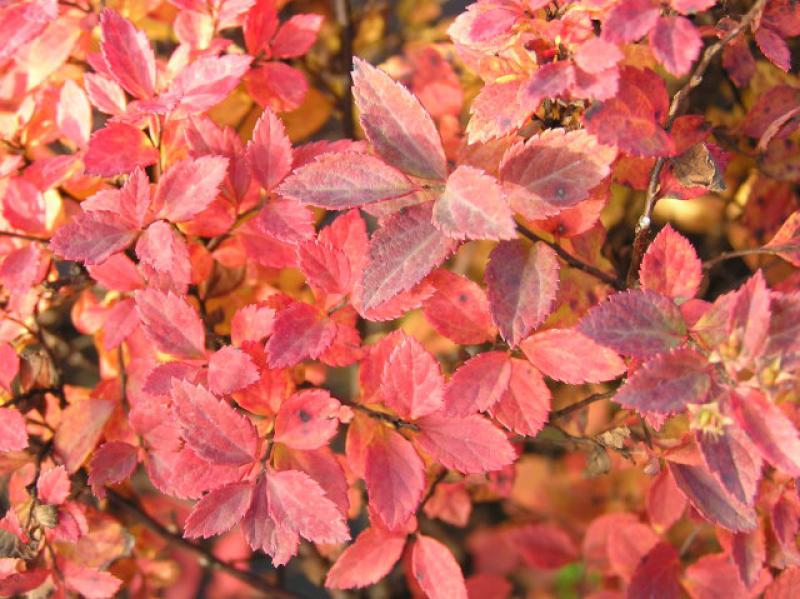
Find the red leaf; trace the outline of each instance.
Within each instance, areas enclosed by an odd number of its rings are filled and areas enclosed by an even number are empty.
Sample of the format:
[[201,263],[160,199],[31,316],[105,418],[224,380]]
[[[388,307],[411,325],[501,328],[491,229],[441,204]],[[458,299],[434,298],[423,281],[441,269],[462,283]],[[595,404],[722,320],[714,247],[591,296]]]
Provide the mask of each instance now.
[[136,244],[136,254],[139,259],[140,269],[148,279],[151,286],[155,286],[165,289],[171,289],[179,293],[184,293],[190,284],[191,276],[191,265],[188,248],[184,239],[165,221],[156,221],[151,224],[139,238]]
[[160,180],[153,201],[153,207],[159,217],[174,222],[188,221],[208,207],[217,195],[220,185],[227,175],[228,159],[220,156],[204,156],[196,159],[188,159],[175,163]]
[[601,144],[614,145],[628,155],[645,157],[670,155],[674,153],[674,142],[661,126],[659,122],[666,110],[667,96],[664,80],[649,70],[641,71],[631,67],[624,67],[622,71],[618,93],[615,97],[594,106],[586,113],[584,119],[587,130],[596,136]]
[[321,15],[313,14],[295,14],[281,26],[271,44],[272,53],[275,58],[293,58],[303,55],[313,46],[324,19]]
[[333,501],[343,513],[347,514],[350,508],[350,500],[348,495],[350,487],[338,455],[333,453],[329,446],[314,450],[292,450],[287,447],[275,453],[275,467],[279,470],[299,470],[307,474],[320,484],[329,499]]
[[448,177],[444,193],[435,202],[433,212],[433,221],[440,230],[450,237],[457,239],[512,239],[517,236],[513,216],[501,187],[495,179],[480,169],[461,165]]
[[211,55],[207,56],[202,56],[184,68],[173,80],[169,92],[178,100],[172,115],[181,114],[187,115],[202,113],[225,99],[228,95],[239,83],[243,75],[247,72],[252,60],[250,56],[229,54],[219,57]]
[[501,179],[512,208],[527,218],[534,220],[554,215],[587,199],[590,193],[610,172],[610,166],[616,156],[616,150],[612,147],[600,145],[595,137],[582,130],[566,131],[562,129],[551,129],[513,146],[507,151],[500,166]]
[[359,112],[360,123],[368,139],[378,154],[390,164],[408,173],[422,178],[444,180],[447,175],[446,158],[436,126],[430,116],[415,97],[403,86],[395,82],[385,73],[361,59],[356,59],[353,74],[353,92]]
[[785,414],[760,391],[752,389],[732,393],[730,396],[735,417],[739,425],[747,434],[764,459],[779,469],[794,477],[800,476],[800,436],[794,425]]
[[51,505],[60,505],[64,503],[70,494],[71,483],[63,464],[42,472],[41,472],[36,487],[38,499],[44,503]]
[[666,542],[662,542],[653,547],[642,559],[633,575],[627,594],[627,599],[650,599],[654,597],[661,599],[680,599],[682,595],[681,588],[678,579],[680,572],[680,559],[678,553],[673,546]]
[[264,234],[289,244],[298,244],[314,237],[315,232],[314,227],[315,216],[308,208],[291,199],[275,198],[267,203],[259,213],[255,221],[258,227]]
[[259,380],[259,370],[248,355],[242,351],[231,346],[225,346],[210,356],[208,367],[208,384],[211,391],[218,395],[226,395],[247,387]]
[[756,43],[761,51],[767,59],[783,71],[788,72],[791,68],[791,52],[786,42],[778,33],[767,27],[759,27],[756,31],[754,36]]
[[682,348],[666,353],[662,353],[647,361],[630,376],[614,397],[614,401],[643,413],[653,413],[661,415],[668,415],[684,410],[688,404],[703,404],[711,387],[711,378],[705,357],[691,349]]
[[0,580],[0,594],[10,597],[17,596],[40,587],[50,576],[51,570],[47,568],[36,568],[22,572],[12,573],[6,577]]
[[355,152],[325,153],[314,161],[303,166],[292,173],[277,189],[282,196],[306,204],[337,210],[364,205],[372,202],[405,196],[417,189],[416,185],[398,170],[388,165],[379,158],[367,154]]
[[246,540],[253,550],[262,550],[271,556],[275,566],[285,564],[297,551],[299,540],[297,533],[273,519],[269,512],[266,477],[262,476],[258,480],[253,490],[252,502],[241,522],[241,527]]
[[125,248],[135,239],[137,231],[133,230],[115,215],[107,212],[81,212],[72,221],[58,228],[49,245],[49,249],[55,254],[68,260],[81,261],[89,265],[101,264],[113,254]]
[[757,519],[754,509],[742,505],[730,496],[724,490],[704,467],[670,463],[669,466],[676,483],[693,506],[705,517],[711,521],[733,532],[745,532],[754,529],[757,525]]
[[765,535],[763,529],[760,527],[748,533],[737,533],[732,536],[730,551],[731,557],[736,565],[740,578],[748,588],[752,588],[759,580],[766,557]]
[[56,118],[59,129],[65,136],[77,146],[81,147],[87,144],[92,129],[91,107],[84,91],[72,80],[67,80],[61,90],[56,112]]
[[34,285],[38,283],[44,278],[49,261],[44,260],[42,248],[38,243],[31,243],[7,253],[0,266],[0,282],[8,291],[23,293],[27,291]]
[[752,505],[757,489],[757,485],[760,478],[763,462],[758,452],[742,431],[735,427],[728,427],[724,435],[712,435],[697,433],[698,444],[706,466],[724,488],[743,505]]
[[483,142],[509,134],[523,126],[530,113],[527,107],[523,107],[518,98],[522,80],[518,79],[513,81],[486,84],[471,103],[470,110],[471,117],[467,125],[466,131],[469,143],[473,144]]
[[746,597],[750,596],[740,579],[736,569],[727,554],[709,554],[702,557],[686,569],[684,577],[684,585],[691,599],[721,599],[731,597]]
[[760,269],[743,285],[732,294],[728,310],[727,332],[735,336],[741,342],[735,360],[737,364],[747,366],[754,360],[761,356],[765,348],[770,325],[770,293]]
[[90,137],[87,150],[84,159],[87,174],[106,177],[129,173],[137,167],[145,167],[156,163],[159,157],[158,152],[144,133],[139,129],[127,124],[119,122],[109,122],[105,127],[94,132]]
[[252,139],[247,146],[247,157],[254,175],[264,189],[268,191],[272,190],[289,174],[292,164],[292,147],[282,122],[268,107],[258,120],[253,131]]
[[122,585],[122,581],[109,573],[72,562],[64,559],[59,565],[59,571],[63,577],[65,587],[87,599],[109,599],[114,596]]
[[676,16],[660,17],[657,21],[654,29],[650,34],[650,45],[657,60],[672,74],[679,77],[688,74],[702,47],[702,40],[696,28],[687,18]]
[[239,346],[248,341],[260,341],[272,333],[275,317],[275,310],[269,307],[256,304],[251,304],[241,308],[235,313],[231,322],[231,338],[234,345]]
[[282,62],[269,62],[253,69],[247,74],[245,81],[247,91],[261,106],[268,107],[277,112],[283,112],[297,109],[301,104],[308,88],[308,84],[302,71],[296,69]]
[[243,31],[246,47],[249,54],[253,56],[258,55],[260,51],[269,46],[270,41],[276,32],[278,25],[277,7],[274,0],[256,0],[246,15],[243,26]]
[[642,290],[632,290],[611,295],[606,301],[591,308],[578,325],[580,332],[602,345],[609,347],[622,354],[642,358],[677,347],[683,342],[686,336],[686,326],[679,308],[670,300],[653,292]]
[[145,33],[135,29],[131,22],[109,9],[104,9],[100,15],[101,35],[101,51],[109,72],[120,85],[132,95],[143,99],[153,97],[156,79],[155,56]]
[[594,383],[615,379],[626,371],[626,364],[617,353],[596,343],[588,337],[573,329],[549,329],[531,336],[521,342],[520,346],[528,360],[539,370],[550,378],[571,384]]
[[448,548],[440,542],[428,536],[418,535],[413,547],[411,555],[412,571],[417,582],[426,594],[429,599],[467,599],[467,592],[464,578],[459,565]]
[[94,73],[84,73],[83,80],[86,95],[93,106],[102,112],[112,115],[120,115],[125,111],[126,105],[126,100],[125,93],[117,83],[108,77]]
[[311,450],[320,448],[326,445],[337,432],[339,423],[338,414],[341,404],[331,396],[329,392],[321,389],[312,389],[298,392],[294,394],[281,404],[275,422],[275,441],[279,442],[298,450]]
[[119,441],[106,442],[96,450],[89,464],[89,482],[95,495],[102,500],[105,496],[105,485],[122,482],[132,475],[138,462],[137,448],[127,443]]
[[484,276],[488,289],[488,296],[492,312],[492,316],[500,331],[501,336],[512,346],[516,346],[524,338],[550,314],[556,296],[559,283],[559,265],[555,252],[543,243],[530,244],[523,240],[503,241],[495,247],[491,254]]
[[546,98],[554,98],[562,95],[571,89],[575,80],[575,71],[573,65],[568,61],[560,61],[545,64],[535,71],[530,80],[523,84],[519,91],[519,102],[522,107],[527,109],[529,113],[537,110],[542,100]]
[[401,556],[406,540],[406,535],[401,533],[391,533],[384,531],[379,528],[372,527],[363,531],[356,539],[338,558],[328,572],[325,582],[326,588],[341,589],[362,588],[376,583],[389,573]]
[[236,524],[244,515],[250,506],[255,486],[250,482],[238,482],[226,485],[213,490],[202,498],[193,508],[184,525],[184,538],[208,538],[226,532]]
[[386,302],[399,294],[412,288],[445,259],[456,247],[457,243],[443,235],[431,222],[431,207],[428,205],[412,206],[388,218],[370,240],[368,259],[360,285],[360,291],[356,307],[363,310],[368,310]]
[[483,417],[476,415],[459,418],[447,418],[437,413],[421,418],[417,423],[421,429],[415,440],[422,449],[447,468],[454,469],[465,474],[480,473],[497,470],[512,463],[517,456],[503,433]]
[[138,271],[136,264],[128,257],[123,253],[116,253],[97,265],[87,265],[87,269],[92,278],[99,284],[107,289],[125,292],[135,291],[144,287],[144,281]]
[[622,0],[613,7],[603,25],[603,37],[611,42],[620,43],[633,42],[646,35],[655,25],[660,13],[659,7],[651,0]]
[[686,499],[677,486],[669,470],[665,468],[651,482],[646,501],[648,515],[653,528],[660,533],[664,532],[680,519],[686,508]]
[[293,470],[279,472],[271,471],[267,473],[267,492],[270,516],[277,522],[312,542],[332,544],[347,541],[350,537],[345,519],[334,503],[327,497],[320,485],[305,473]]
[[401,417],[413,420],[437,411],[443,406],[444,381],[439,364],[433,356],[414,338],[405,336],[392,350],[385,364],[381,381],[380,396],[384,404],[397,412]]
[[702,279],[702,265],[691,243],[667,224],[659,233],[648,248],[642,261],[639,273],[639,277],[643,288],[680,300],[692,299],[696,294]]
[[238,466],[252,463],[257,458],[258,437],[252,422],[246,417],[240,414],[226,402],[218,399],[202,387],[182,380],[172,379],[172,398],[176,408],[177,418],[183,438],[188,446],[194,450],[199,456],[215,464],[224,464]]
[[303,302],[293,302],[287,307],[279,311],[275,318],[272,335],[266,345],[269,367],[274,368],[280,368],[294,365],[306,359],[315,359],[330,346],[336,333],[335,323],[328,318],[319,308]]
[[511,374],[508,387],[499,400],[490,408],[493,416],[496,420],[514,432],[529,436],[535,436],[546,424],[550,412],[551,394],[541,374],[525,360],[511,358]]
[[118,302],[109,310],[103,323],[104,332],[103,339],[103,347],[108,350],[115,349],[129,337],[139,324],[139,317],[135,303],[132,299],[127,298]]
[[796,596],[798,588],[800,588],[800,567],[796,566],[785,569],[772,583],[767,589],[765,595],[765,599],[791,599]]
[[800,211],[795,211],[785,220],[778,231],[764,247],[774,248],[779,256],[796,267],[800,268]]
[[456,370],[446,388],[444,397],[445,403],[444,412],[447,416],[462,417],[481,411],[485,411],[498,402],[508,389],[511,375],[511,361],[505,352],[491,351],[478,354],[465,362]]
[[616,44],[607,41],[599,37],[590,37],[588,40],[581,44],[575,53],[575,62],[580,69],[588,73],[596,74],[604,71],[617,65],[623,59],[623,53]]
[[786,137],[800,125],[800,119],[795,118],[800,110],[800,89],[789,85],[781,84],[770,88],[764,91],[750,108],[741,126],[741,132],[750,137],[762,140],[758,142],[764,149],[771,139],[780,139]]
[[135,291],[134,297],[144,332],[160,351],[182,358],[199,358],[205,354],[205,333],[203,325],[195,310],[181,297],[175,295],[171,292],[164,292],[153,289]]
[[578,556],[578,550],[569,535],[561,528],[554,524],[544,523],[542,524],[533,524],[509,529],[507,534],[511,543],[518,549],[525,564],[533,568],[550,570],[559,568],[567,564],[575,561]]
[[95,448],[115,406],[114,402],[102,399],[90,398],[72,403],[61,413],[61,421],[54,438],[54,445],[56,453],[70,474],[76,472]]
[[395,431],[385,430],[382,434],[373,438],[367,447],[364,476],[370,505],[383,523],[390,530],[398,529],[414,514],[421,500],[425,485],[425,471],[423,463],[409,441]]
[[475,282],[445,269],[439,269],[430,275],[429,280],[436,291],[423,302],[423,310],[427,319],[438,333],[459,344],[477,344],[492,340],[496,334],[491,318],[488,299],[484,290]]
[[633,576],[641,560],[659,541],[658,536],[646,525],[634,519],[628,522],[618,522],[618,526],[610,531],[607,541],[608,558],[611,566],[616,573],[627,581]]

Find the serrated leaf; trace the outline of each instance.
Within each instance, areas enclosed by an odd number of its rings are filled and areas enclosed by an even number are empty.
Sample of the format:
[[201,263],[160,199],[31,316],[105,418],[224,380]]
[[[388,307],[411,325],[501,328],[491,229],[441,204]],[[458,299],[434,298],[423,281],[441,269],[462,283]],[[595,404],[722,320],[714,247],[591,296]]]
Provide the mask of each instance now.
[[303,302],[292,302],[290,305],[280,310],[275,317],[272,334],[266,345],[268,365],[272,368],[280,368],[294,365],[306,359],[316,359],[331,345],[336,333],[335,323],[326,316],[319,308]]
[[514,461],[515,453],[505,435],[482,416],[474,415],[461,418],[448,418],[438,414],[432,414],[417,420],[420,431],[415,437],[415,442],[427,453],[444,466],[466,474],[481,473],[498,470]]
[[686,300],[692,298],[697,294],[702,278],[702,265],[691,243],[667,224],[659,233],[650,245],[642,260],[639,276],[643,288],[676,299]]
[[625,372],[627,366],[617,353],[596,343],[588,337],[573,329],[549,329],[533,335],[522,341],[520,347],[528,359],[537,369],[550,378],[571,384],[594,383],[608,381],[616,378]]
[[710,435],[697,432],[696,436],[703,460],[707,467],[727,492],[744,505],[752,505],[760,478],[763,462],[758,452],[742,431],[735,427],[728,427],[723,435]]
[[277,58],[292,58],[300,56],[306,53],[314,43],[324,20],[323,15],[311,14],[296,14],[282,24],[271,44],[272,53]]
[[484,277],[487,284],[489,300],[493,318],[499,329],[501,335],[510,345],[515,346],[524,338],[550,314],[557,293],[559,282],[559,265],[555,252],[543,243],[530,244],[523,240],[500,242],[491,253]]
[[244,515],[251,503],[254,487],[251,482],[239,482],[229,484],[213,490],[202,498],[193,508],[184,525],[184,538],[207,538],[224,533],[234,526]]
[[226,395],[247,387],[259,380],[259,372],[258,368],[248,354],[231,346],[226,346],[210,355],[208,366],[208,381],[209,389],[214,393],[220,395]]
[[266,476],[261,476],[255,484],[251,503],[241,522],[241,529],[251,549],[263,551],[272,557],[273,564],[277,566],[285,564],[297,551],[299,543],[299,537],[296,532],[277,522],[270,515],[268,502]]
[[462,417],[482,411],[486,411],[499,401],[508,389],[511,375],[511,362],[507,353],[498,351],[490,351],[476,355],[460,365],[451,378],[445,390],[443,411],[446,416]]
[[405,336],[393,349],[386,361],[381,379],[380,396],[384,404],[398,413],[401,417],[412,420],[439,410],[443,404],[444,381],[438,361],[413,337]]
[[131,476],[136,468],[138,462],[137,447],[121,441],[111,441],[100,446],[94,454],[89,464],[89,476],[88,481],[95,495],[102,500],[105,496],[105,485],[122,482]]
[[239,83],[243,75],[248,71],[252,58],[246,55],[227,54],[222,56],[216,56],[212,55],[202,56],[184,68],[173,80],[168,91],[168,95],[175,98],[176,104],[173,115],[186,115],[199,114],[205,111],[224,100],[228,95]]
[[580,332],[597,342],[622,354],[643,358],[674,348],[681,344],[686,336],[686,326],[679,308],[668,298],[646,290],[632,290],[613,294],[605,301],[591,308],[578,325]]
[[205,353],[205,332],[202,322],[194,309],[181,297],[170,292],[166,293],[155,289],[147,289],[135,292],[134,297],[144,332],[159,350],[182,358],[199,358]]
[[159,182],[153,201],[153,207],[159,217],[176,223],[189,220],[204,210],[215,198],[219,190],[219,186],[227,175],[228,159],[220,156],[203,156],[199,158],[182,160],[170,167]]
[[420,205],[405,209],[388,218],[380,229],[373,234],[370,241],[367,261],[360,284],[359,301],[362,309],[368,310],[386,302],[399,294],[412,288],[452,253],[458,243],[446,237],[431,223],[431,207],[427,205]]
[[282,443],[292,448],[300,450],[312,450],[324,447],[337,432],[339,423],[338,414],[341,404],[326,391],[321,389],[311,389],[297,392],[282,403],[275,420],[275,441]]
[[268,107],[258,120],[252,134],[252,139],[247,146],[247,158],[253,173],[263,188],[269,191],[273,190],[291,171],[293,157],[291,143],[286,133],[283,123]]
[[395,431],[388,430],[372,439],[366,450],[366,455],[364,476],[370,505],[389,531],[399,528],[414,514],[420,503],[425,484],[425,472],[423,463],[411,443]]
[[144,32],[136,30],[132,23],[113,10],[105,9],[100,14],[101,40],[101,52],[109,72],[124,89],[134,96],[144,99],[152,97],[155,89],[156,75],[155,55]]
[[412,549],[411,558],[411,567],[414,577],[429,599],[467,599],[467,591],[461,568],[448,548],[440,542],[430,537],[423,535],[418,535]]
[[511,374],[508,387],[497,402],[490,408],[492,416],[507,428],[516,433],[533,437],[542,429],[548,420],[551,402],[551,394],[541,374],[525,360],[511,358]]
[[782,258],[790,263],[794,266],[800,268],[800,211],[795,211],[785,220],[778,231],[764,247],[774,248],[777,254]]
[[444,269],[438,269],[431,274],[428,280],[435,290],[433,294],[423,301],[423,311],[426,318],[438,333],[459,344],[476,344],[492,340],[497,333],[491,319],[489,302],[485,292],[477,283],[465,277]]
[[611,9],[603,25],[603,37],[610,42],[622,43],[633,42],[646,35],[655,25],[660,13],[658,5],[652,0],[622,0]]
[[173,379],[171,395],[176,408],[177,417],[183,439],[201,457],[212,463],[239,466],[251,463],[257,458],[258,437],[252,422],[246,417],[240,414],[228,403],[217,398],[204,388],[185,381]]
[[[128,124],[111,121],[103,128],[96,131],[90,137],[87,150],[84,156],[84,161],[87,174],[106,177],[129,173],[138,167],[146,167],[156,163],[159,156],[158,151],[142,131]],[[119,150],[124,147],[124,151]]]
[[125,248],[135,239],[137,232],[115,215],[107,212],[81,212],[72,221],[60,227],[50,241],[49,248],[53,253],[69,260],[80,261],[90,265],[97,265],[108,259],[111,255]]
[[616,149],[598,143],[596,138],[583,130],[566,131],[562,129],[550,129],[510,148],[503,158],[500,167],[500,176],[511,207],[528,219],[535,220],[554,215],[581,202],[589,197],[590,191],[600,183],[611,172],[610,167],[616,156]]
[[406,88],[395,82],[385,73],[363,60],[356,58],[354,62],[353,78],[353,93],[359,112],[360,123],[368,139],[378,154],[390,164],[412,175],[430,179],[444,180],[447,175],[446,159],[439,134],[432,119],[419,102]]
[[656,596],[660,599],[680,599],[682,592],[679,582],[680,568],[680,560],[677,550],[667,542],[661,542],[651,549],[642,559],[632,577],[627,594],[627,599],[649,599]]
[[335,589],[343,589],[362,588],[376,583],[388,574],[401,556],[406,540],[406,535],[402,533],[390,533],[375,527],[370,527],[362,532],[351,545],[342,552],[328,572],[325,582],[325,587]]

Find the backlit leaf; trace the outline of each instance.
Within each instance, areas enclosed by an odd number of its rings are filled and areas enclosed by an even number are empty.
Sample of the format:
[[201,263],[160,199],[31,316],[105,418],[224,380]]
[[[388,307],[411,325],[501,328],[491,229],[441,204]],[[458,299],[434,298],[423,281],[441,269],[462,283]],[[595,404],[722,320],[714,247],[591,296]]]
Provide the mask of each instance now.
[[411,555],[411,568],[417,582],[430,599],[467,599],[467,592],[464,578],[458,563],[448,548],[440,542],[428,536],[418,535],[413,547]]
[[691,243],[667,224],[659,233],[648,248],[643,258],[639,273],[639,277],[643,288],[677,299],[687,300],[693,297],[697,294],[702,278],[702,265]]

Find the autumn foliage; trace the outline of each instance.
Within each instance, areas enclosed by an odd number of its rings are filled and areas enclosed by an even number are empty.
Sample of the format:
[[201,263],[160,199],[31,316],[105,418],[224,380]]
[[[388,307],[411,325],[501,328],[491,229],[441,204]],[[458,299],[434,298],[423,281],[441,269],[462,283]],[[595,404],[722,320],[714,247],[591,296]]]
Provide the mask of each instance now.
[[480,0],[444,15],[439,0],[378,3],[343,0],[11,0],[0,9],[0,597],[346,597],[673,599],[800,598],[800,196],[800,79],[796,76],[800,7],[794,0]]

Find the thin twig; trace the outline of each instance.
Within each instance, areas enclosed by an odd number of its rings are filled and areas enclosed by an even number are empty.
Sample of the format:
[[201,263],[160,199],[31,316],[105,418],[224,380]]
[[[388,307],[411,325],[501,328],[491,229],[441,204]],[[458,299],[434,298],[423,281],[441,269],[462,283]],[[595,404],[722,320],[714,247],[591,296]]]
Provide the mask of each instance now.
[[176,547],[191,552],[211,568],[224,572],[243,582],[267,597],[275,599],[297,599],[297,595],[274,587],[268,580],[254,572],[237,568],[219,558],[206,548],[188,541],[178,534],[171,531],[145,511],[135,500],[128,499],[112,489],[106,489],[108,499],[117,506],[125,510],[152,531],[157,534]]
[[419,427],[415,423],[407,421],[397,416],[370,408],[362,404],[341,398],[340,402],[373,418],[387,423],[398,429],[405,428],[415,432],[419,432]]
[[613,397],[617,391],[615,390],[594,394],[561,409],[550,412],[550,421],[563,418],[596,402]]
[[787,245],[766,246],[725,252],[713,258],[708,260],[703,263],[703,269],[708,270],[717,264],[724,261],[741,257],[752,255],[763,255],[768,254],[775,255],[784,252],[800,252],[800,245],[794,244],[785,244]]
[[554,242],[549,241],[523,226],[518,223],[517,228],[518,232],[532,241],[541,241],[550,247],[569,265],[595,277],[605,283],[610,285],[619,290],[625,289],[624,282],[616,277],[605,272],[596,267],[582,261],[565,250],[561,246]]
[[[707,70],[716,56],[758,16],[764,7],[766,0],[757,0],[751,8],[733,29],[713,44],[707,47],[688,80],[680,90],[674,95],[670,104],[664,128],[669,132],[675,120],[682,112],[685,101],[693,90],[700,85]],[[650,174],[645,200],[645,207],[636,227],[632,256],[627,278],[628,287],[635,283],[640,263],[648,245],[648,234],[659,189],[660,176],[666,162],[666,157],[657,157]]]
[[352,12],[350,0],[334,0],[334,10],[340,29],[340,57],[345,83],[344,93],[341,102],[342,124],[345,137],[352,139],[355,135],[355,124],[353,112],[353,97],[351,72],[353,68],[353,47],[354,29],[352,19]]
[[0,237],[8,237],[31,241],[46,243],[49,242],[49,238],[41,237],[36,236],[27,234],[14,232],[10,231],[0,231]]

